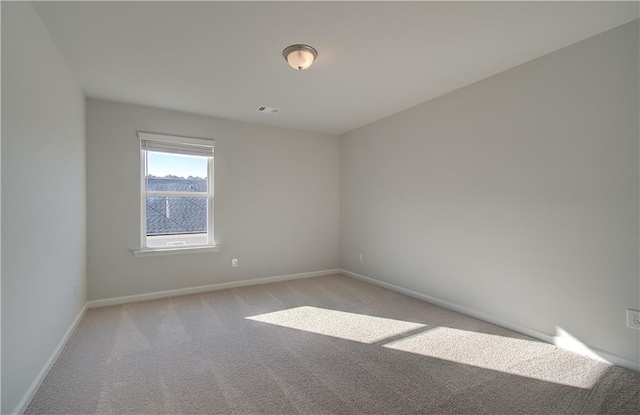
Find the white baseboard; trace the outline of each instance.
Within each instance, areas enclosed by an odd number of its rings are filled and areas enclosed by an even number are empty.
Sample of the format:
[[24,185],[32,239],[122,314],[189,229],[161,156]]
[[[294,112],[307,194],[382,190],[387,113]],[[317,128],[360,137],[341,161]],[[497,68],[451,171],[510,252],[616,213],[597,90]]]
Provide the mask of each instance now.
[[325,270],[277,276],[230,282],[201,286],[142,294],[112,298],[95,300],[88,301],[87,306],[90,308],[108,306],[128,303],[169,297],[213,291],[252,285],[271,283],[275,282],[328,275],[341,273],[340,269]]
[[66,344],[75,330],[77,326],[82,319],[87,308],[86,303],[76,317],[56,347],[53,352],[40,371],[17,406],[13,412],[13,414],[23,414],[26,410],[38,390],[51,369],[57,360]]
[[526,335],[584,355],[635,371],[640,372],[640,361],[615,354],[594,347],[588,346],[584,349],[576,349],[558,341],[558,337],[516,324],[443,300],[395,285],[358,274],[341,268],[340,272],[344,275],[365,281],[388,289],[403,294],[479,319]]

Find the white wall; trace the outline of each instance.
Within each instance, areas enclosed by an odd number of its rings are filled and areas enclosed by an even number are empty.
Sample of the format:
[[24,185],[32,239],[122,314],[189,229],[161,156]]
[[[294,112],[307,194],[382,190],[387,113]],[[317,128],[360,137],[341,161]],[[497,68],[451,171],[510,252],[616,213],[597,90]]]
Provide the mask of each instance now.
[[[345,269],[454,303],[501,320],[552,335],[559,326],[590,346],[633,359],[640,358],[640,332],[625,327],[625,308],[640,309],[639,254],[639,152],[638,21],[635,21],[341,136],[341,266]],[[361,251],[365,259],[361,264],[357,258]]]
[[[87,100],[88,224],[88,252],[89,300],[100,299],[264,277],[337,268],[339,261],[339,145],[337,136],[282,129],[145,107],[95,100]],[[140,248],[140,167],[139,142],[135,131],[141,131],[215,139],[215,240],[221,247],[219,252],[155,257],[133,258],[131,251]],[[231,268],[231,258],[238,258],[240,267]]]
[[13,411],[86,302],[86,206],[84,97],[54,45],[31,3],[2,2],[2,249],[2,414]]

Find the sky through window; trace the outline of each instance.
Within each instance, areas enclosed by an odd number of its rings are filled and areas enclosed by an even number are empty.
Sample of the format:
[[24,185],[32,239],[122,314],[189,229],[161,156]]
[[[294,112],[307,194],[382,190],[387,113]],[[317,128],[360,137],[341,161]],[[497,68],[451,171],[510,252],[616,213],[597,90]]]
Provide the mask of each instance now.
[[207,178],[207,159],[204,157],[191,156],[148,151],[147,168],[148,175],[159,177],[164,177],[169,175],[186,178],[190,177]]

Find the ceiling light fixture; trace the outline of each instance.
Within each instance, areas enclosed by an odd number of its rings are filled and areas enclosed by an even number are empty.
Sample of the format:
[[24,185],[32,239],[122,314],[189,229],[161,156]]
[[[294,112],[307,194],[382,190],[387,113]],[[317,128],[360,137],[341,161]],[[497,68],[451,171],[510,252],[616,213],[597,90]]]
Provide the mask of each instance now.
[[285,59],[291,67],[300,71],[309,68],[313,63],[317,55],[317,51],[313,47],[302,44],[295,44],[284,49],[283,54]]

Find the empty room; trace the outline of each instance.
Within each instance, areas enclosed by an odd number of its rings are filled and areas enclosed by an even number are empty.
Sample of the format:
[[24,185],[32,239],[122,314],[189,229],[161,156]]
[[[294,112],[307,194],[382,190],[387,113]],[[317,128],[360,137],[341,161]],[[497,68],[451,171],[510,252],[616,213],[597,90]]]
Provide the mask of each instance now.
[[640,400],[640,3],[633,1],[459,1],[317,2],[1,1],[1,414],[639,414]]

